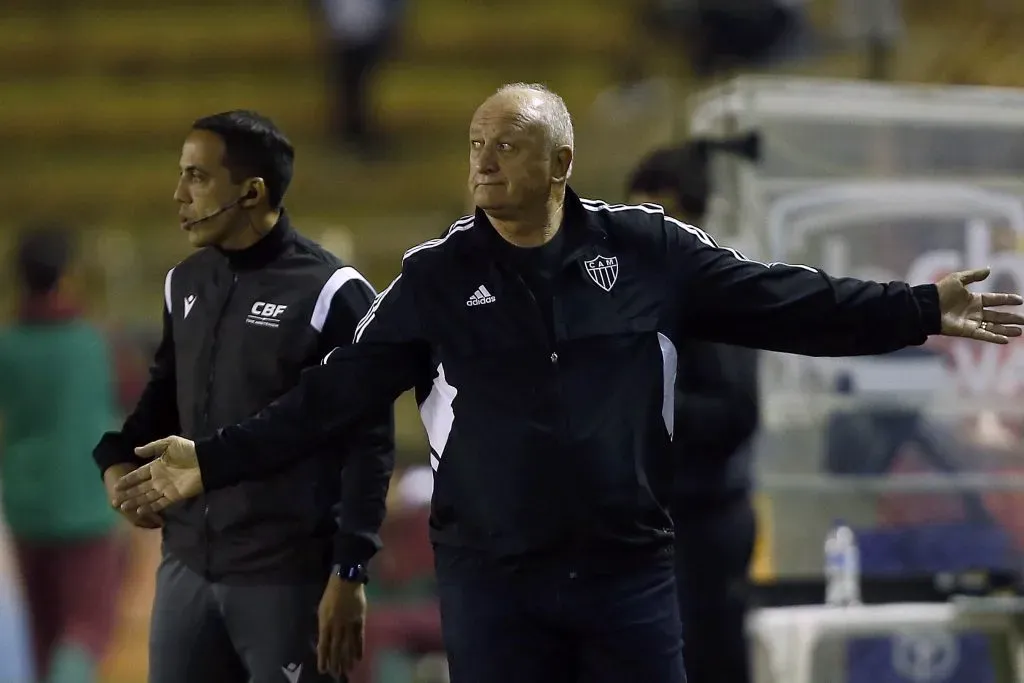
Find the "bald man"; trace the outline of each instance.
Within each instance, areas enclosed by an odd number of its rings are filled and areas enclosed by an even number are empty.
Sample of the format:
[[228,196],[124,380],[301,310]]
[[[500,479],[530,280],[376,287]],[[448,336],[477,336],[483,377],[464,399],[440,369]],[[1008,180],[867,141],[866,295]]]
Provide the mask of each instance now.
[[673,487],[673,388],[677,343],[688,336],[783,351],[821,355],[875,354],[921,343],[939,332],[1002,344],[1019,334],[1024,317],[990,307],[1022,302],[1016,295],[972,294],[964,285],[986,276],[978,270],[922,287],[831,278],[812,267],[755,263],[717,245],[704,232],[669,217],[656,205],[618,206],[579,198],[568,186],[574,152],[572,121],[561,98],[539,85],[505,85],[477,109],[469,128],[469,184],[477,211],[454,222],[443,236],[406,251],[400,275],[378,296],[356,330],[354,344],[331,351],[321,367],[304,372],[300,386],[255,416],[195,442],[174,435],[138,449],[140,457],[156,459],[118,482],[120,505],[150,513],[212,489],[266,476],[305,452],[302,444],[338,439],[364,414],[415,388],[435,470],[431,520],[445,644],[453,683],[681,683],[685,681],[672,557],[673,530],[667,510]]

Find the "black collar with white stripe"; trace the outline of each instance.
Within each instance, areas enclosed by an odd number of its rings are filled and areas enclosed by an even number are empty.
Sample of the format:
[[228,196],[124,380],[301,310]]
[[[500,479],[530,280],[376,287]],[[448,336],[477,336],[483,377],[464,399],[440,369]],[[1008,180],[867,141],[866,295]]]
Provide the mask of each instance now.
[[[603,226],[594,219],[592,213],[585,209],[579,197],[568,185],[565,191],[562,225],[560,229],[564,231],[564,249],[563,268],[576,261],[582,256],[591,256],[607,238],[607,234]],[[474,226],[471,232],[473,247],[487,250],[495,260],[504,261],[507,253],[507,244],[490,222],[485,212],[481,208],[476,208]]]

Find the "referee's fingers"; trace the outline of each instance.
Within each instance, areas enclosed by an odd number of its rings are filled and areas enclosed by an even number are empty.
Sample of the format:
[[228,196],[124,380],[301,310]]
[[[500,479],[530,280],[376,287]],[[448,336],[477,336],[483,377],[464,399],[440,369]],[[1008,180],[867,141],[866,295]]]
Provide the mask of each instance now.
[[354,667],[356,662],[362,659],[364,652],[365,622],[361,621],[359,623],[354,625],[355,633],[353,640],[354,642],[354,660],[352,664]]
[[359,658],[357,654],[358,624],[349,624],[345,630],[345,635],[342,653],[342,659],[340,663],[341,668],[339,672],[339,676],[348,672],[354,667]]
[[346,645],[347,637],[347,628],[339,624],[335,624],[331,630],[331,648],[330,673],[337,678],[343,675],[347,669],[346,663],[347,657]]
[[320,621],[317,645],[317,664],[319,673],[324,674],[329,673],[330,659],[330,648],[331,642],[329,622]]

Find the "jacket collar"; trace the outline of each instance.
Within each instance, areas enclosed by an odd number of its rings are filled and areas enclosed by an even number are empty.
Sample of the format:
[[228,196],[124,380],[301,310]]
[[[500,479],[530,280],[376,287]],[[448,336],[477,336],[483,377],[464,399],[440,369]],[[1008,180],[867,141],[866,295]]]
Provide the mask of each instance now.
[[[595,214],[585,208],[580,198],[568,185],[566,189],[563,213],[563,223],[560,229],[564,231],[564,248],[563,268],[582,256],[590,256],[596,253],[597,248],[608,239],[606,229],[595,218]],[[503,239],[497,232],[482,209],[477,208],[475,212],[474,226],[471,232],[474,246],[489,251],[493,258],[500,261],[504,259]]]
[[271,230],[254,244],[244,249],[234,250],[217,249],[227,260],[233,270],[248,270],[262,268],[279,256],[290,243],[294,240],[295,234],[285,210],[282,208],[278,221]]

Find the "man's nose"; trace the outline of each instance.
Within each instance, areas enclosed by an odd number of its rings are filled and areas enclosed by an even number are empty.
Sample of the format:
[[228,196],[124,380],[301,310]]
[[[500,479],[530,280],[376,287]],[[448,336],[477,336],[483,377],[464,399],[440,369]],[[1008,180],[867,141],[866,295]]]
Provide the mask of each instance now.
[[497,154],[492,150],[482,149],[477,156],[476,163],[478,172],[483,173],[490,173],[497,170]]
[[179,203],[186,204],[190,202],[190,197],[186,190],[183,179],[179,179],[173,195],[174,200]]

